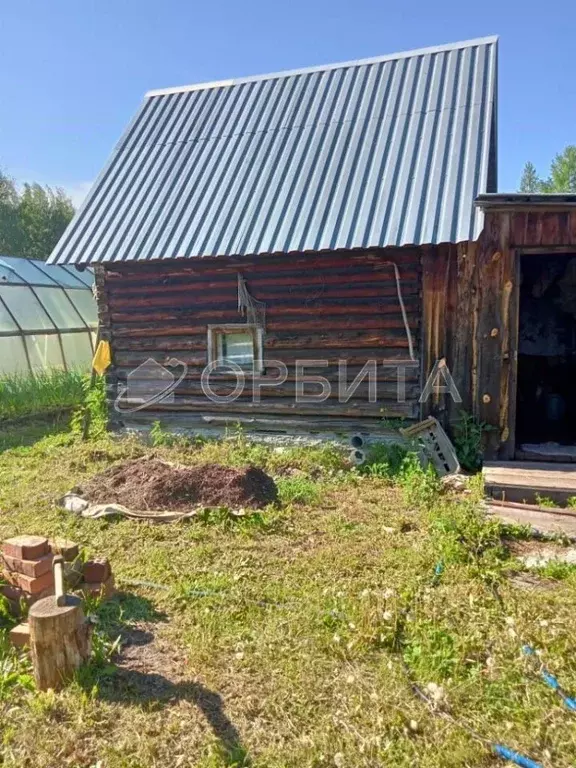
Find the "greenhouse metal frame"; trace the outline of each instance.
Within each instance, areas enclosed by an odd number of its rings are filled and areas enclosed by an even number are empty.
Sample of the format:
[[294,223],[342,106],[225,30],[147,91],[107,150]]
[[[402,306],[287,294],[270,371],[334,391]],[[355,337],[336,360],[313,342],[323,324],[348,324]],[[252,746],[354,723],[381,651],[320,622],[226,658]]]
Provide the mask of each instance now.
[[50,266],[42,261],[14,257],[0,256],[0,375],[31,373],[48,368],[62,368],[66,370],[77,368],[89,369],[94,352],[95,337],[97,329],[97,312],[92,290],[93,274],[91,270],[80,271],[68,266]]

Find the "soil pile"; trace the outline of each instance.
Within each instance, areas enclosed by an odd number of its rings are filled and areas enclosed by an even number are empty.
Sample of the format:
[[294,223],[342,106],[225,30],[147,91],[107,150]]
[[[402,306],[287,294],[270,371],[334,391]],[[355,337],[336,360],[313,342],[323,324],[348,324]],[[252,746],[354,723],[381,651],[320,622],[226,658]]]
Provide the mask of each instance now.
[[96,475],[82,487],[82,497],[93,503],[116,503],[135,510],[163,510],[190,511],[199,506],[215,507],[226,506],[235,509],[242,507],[260,508],[277,500],[277,489],[273,479],[262,470],[253,466],[243,469],[235,469],[216,464],[206,464],[189,467],[173,466],[156,459],[139,459],[125,462]]

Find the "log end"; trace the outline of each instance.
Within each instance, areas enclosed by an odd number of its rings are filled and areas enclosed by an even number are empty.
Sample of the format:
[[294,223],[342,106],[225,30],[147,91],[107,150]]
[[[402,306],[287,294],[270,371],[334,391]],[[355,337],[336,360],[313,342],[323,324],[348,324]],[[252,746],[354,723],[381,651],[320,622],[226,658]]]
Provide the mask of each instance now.
[[63,617],[71,613],[77,612],[82,607],[82,600],[78,597],[74,595],[66,595],[65,605],[58,605],[58,597],[54,595],[40,600],[30,607],[29,614],[30,619],[39,619],[59,617]]

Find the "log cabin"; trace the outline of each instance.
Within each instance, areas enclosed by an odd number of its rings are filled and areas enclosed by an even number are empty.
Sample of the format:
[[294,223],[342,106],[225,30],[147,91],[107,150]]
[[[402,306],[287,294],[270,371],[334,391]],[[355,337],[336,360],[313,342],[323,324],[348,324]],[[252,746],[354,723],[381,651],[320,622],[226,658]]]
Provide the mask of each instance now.
[[[562,265],[570,272],[570,249],[576,253],[576,197],[507,195],[497,193],[497,38],[487,38],[327,66],[150,91],[52,255],[50,263],[94,267],[101,337],[111,344],[112,364],[106,373],[111,422],[116,427],[145,428],[157,420],[170,428],[205,433],[241,424],[247,431],[264,435],[385,435],[393,420],[415,421],[434,413],[447,427],[464,410],[490,426],[487,456],[509,458],[516,453],[519,426],[522,440],[541,439],[547,430],[530,435],[530,403],[544,395],[550,412],[562,413],[568,407],[549,381],[546,395],[519,381],[535,372],[535,361],[521,361],[522,279],[525,271],[532,286],[554,253],[557,285]],[[552,364],[538,368],[539,378],[561,379]]]

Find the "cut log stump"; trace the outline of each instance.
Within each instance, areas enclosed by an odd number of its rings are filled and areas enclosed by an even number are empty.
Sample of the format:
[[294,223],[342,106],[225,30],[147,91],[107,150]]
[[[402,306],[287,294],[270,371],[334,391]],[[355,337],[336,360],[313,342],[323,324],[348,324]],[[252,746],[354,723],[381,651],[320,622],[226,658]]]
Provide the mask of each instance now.
[[39,601],[32,606],[29,612],[30,642],[35,679],[39,690],[53,689],[57,690],[72,678],[73,674],[90,656],[90,625],[85,619],[81,599],[67,594],[64,605],[59,606],[57,596],[51,596]]

